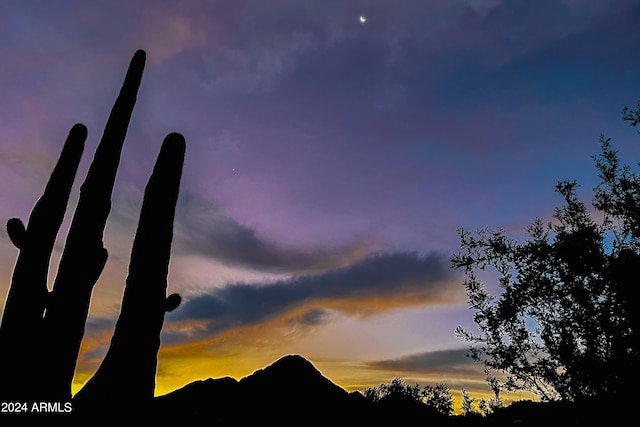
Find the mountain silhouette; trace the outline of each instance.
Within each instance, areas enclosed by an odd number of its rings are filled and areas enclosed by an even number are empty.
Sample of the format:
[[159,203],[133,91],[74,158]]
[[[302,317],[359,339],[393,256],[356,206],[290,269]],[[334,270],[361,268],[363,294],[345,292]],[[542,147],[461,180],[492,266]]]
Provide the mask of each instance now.
[[321,374],[310,361],[299,355],[288,355],[240,380],[228,377],[195,381],[177,390],[154,399],[152,413],[160,420],[166,421],[174,419],[186,422],[207,419],[214,419],[218,422],[230,422],[243,425],[251,422],[276,421],[280,424],[295,425],[302,425],[311,420],[330,420],[350,418],[354,419],[365,413],[370,402],[359,393],[349,393]]
[[149,412],[143,417],[157,426],[170,425],[197,426],[206,424],[225,425],[278,425],[293,426],[316,425],[347,425],[352,424],[378,426],[396,425],[419,422],[432,426],[527,426],[562,421],[588,424],[589,420],[617,420],[621,414],[604,410],[594,411],[602,402],[584,402],[580,404],[568,402],[542,402],[520,401],[500,409],[490,416],[447,416],[405,394],[392,393],[375,402],[368,399],[359,392],[348,392],[323,375],[311,362],[299,355],[288,355],[240,380],[228,377],[195,381],[175,391],[155,398]]
[[257,371],[251,375],[240,380],[240,385],[244,392],[259,396],[265,396],[259,401],[277,404],[280,401],[302,405],[306,402],[322,402],[328,404],[336,404],[348,398],[348,393],[325,377],[319,372],[311,362],[301,356],[295,355],[290,355],[282,358],[265,368]]
[[282,425],[301,425],[330,423],[342,425],[353,422],[366,422],[377,425],[386,420],[393,422],[416,419],[441,420],[441,415],[434,410],[412,399],[405,399],[401,396],[392,396],[375,403],[367,399],[359,392],[348,392],[324,376],[310,361],[299,355],[288,355],[240,380],[228,377],[195,381],[175,391],[155,398],[151,413],[162,424],[178,421],[183,425],[201,425],[203,420],[213,420],[217,423],[229,423],[235,425],[244,425],[267,422]]
[[[559,422],[588,425],[590,421],[617,423],[624,413],[604,409],[596,410],[603,402],[598,401],[577,403],[565,402],[542,402],[520,401],[500,409],[488,416],[447,416],[403,393],[392,393],[375,402],[367,398],[360,392],[348,392],[324,376],[310,361],[299,355],[288,355],[240,380],[228,377],[195,381],[165,395],[155,397],[150,405],[121,407],[113,406],[109,410],[53,415],[74,425],[90,425],[97,419],[113,424],[141,420],[147,425],[160,426],[243,425],[266,425],[295,426],[318,425],[358,425],[383,426],[419,423],[431,426],[535,426]],[[2,417],[1,425],[23,425],[35,418],[44,419],[45,414],[20,414],[12,417]],[[17,424],[6,424],[10,421],[21,422]],[[611,403],[606,407],[614,408]]]

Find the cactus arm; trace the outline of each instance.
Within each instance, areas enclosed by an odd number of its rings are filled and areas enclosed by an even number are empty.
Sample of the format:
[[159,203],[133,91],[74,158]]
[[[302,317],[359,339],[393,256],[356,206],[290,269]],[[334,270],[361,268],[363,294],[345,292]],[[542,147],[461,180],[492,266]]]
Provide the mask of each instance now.
[[120,313],[110,347],[99,369],[74,398],[77,404],[86,410],[96,405],[106,405],[112,399],[116,402],[131,402],[137,406],[151,400],[154,394],[157,357],[160,344],[160,335],[165,311],[177,307],[180,299],[177,294],[166,297],[167,279],[173,230],[173,224],[184,157],[185,143],[181,135],[174,133],[166,137],[145,191],[139,222],[131,253],[129,270]]
[[63,220],[73,182],[79,163],[86,137],[86,128],[82,125],[76,125],[71,129],[60,156],[43,194],[34,207],[30,215],[27,230],[18,218],[11,218],[7,224],[7,231],[11,240],[20,251],[14,270],[11,289],[8,295],[3,317],[2,328],[4,333],[11,334],[26,330],[25,326],[41,320],[44,312],[47,289],[47,279],[50,260],[57,234]]
[[103,233],[111,207],[111,197],[124,141],[142,76],[146,55],[144,51],[139,50],[134,55],[129,66],[122,88],[115,102],[100,142],[84,182],[81,187],[80,195],[63,252],[45,319],[47,335],[49,339],[48,358],[57,369],[46,371],[45,383],[51,386],[50,395],[61,398],[69,398],[71,394],[71,384],[89,309],[92,290],[105,265],[107,258],[107,252],[103,245]]
[[29,377],[37,377],[38,373],[34,367],[43,362],[34,360],[40,352],[38,348],[43,316],[45,311],[48,293],[47,280],[50,260],[57,234],[63,220],[73,183],[79,164],[87,134],[86,128],[79,124],[71,129],[63,147],[61,154],[42,195],[33,208],[26,229],[21,219],[13,218],[7,222],[7,231],[11,240],[20,251],[14,268],[11,285],[5,305],[0,332],[0,347],[12,350],[0,352],[0,365],[5,367],[0,382],[2,394],[10,390],[14,395],[28,394]]

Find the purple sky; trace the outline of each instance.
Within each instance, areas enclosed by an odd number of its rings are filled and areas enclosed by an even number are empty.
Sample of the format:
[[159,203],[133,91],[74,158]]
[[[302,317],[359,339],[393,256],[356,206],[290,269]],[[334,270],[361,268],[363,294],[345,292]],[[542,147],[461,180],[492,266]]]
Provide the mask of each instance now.
[[[453,334],[457,325],[471,325],[459,274],[449,268],[448,257],[459,250],[456,229],[505,228],[518,237],[536,217],[548,219],[561,198],[552,190],[559,179],[578,179],[586,201],[598,179],[591,156],[598,152],[600,133],[610,136],[624,161],[635,164],[640,157],[639,135],[621,119],[621,109],[640,100],[640,0],[528,0],[156,1],[6,1],[0,3],[0,209],[2,223],[14,216],[26,219],[46,182],[69,128],[78,121],[89,127],[89,137],[79,176],[83,177],[132,54],[138,47],[147,50],[147,64],[116,184],[113,210],[104,239],[111,257],[95,293],[77,380],[80,385],[104,353],[119,304],[142,192],[164,135],[174,130],[185,134],[187,154],[177,218],[169,289],[186,297],[182,307],[167,317],[158,380],[158,391],[168,391],[195,378],[247,374],[289,352],[301,352],[344,388],[361,388],[400,376],[425,383],[439,381],[481,392],[483,375],[459,354],[466,345]],[[4,300],[16,254],[3,229],[0,233],[0,295]]]

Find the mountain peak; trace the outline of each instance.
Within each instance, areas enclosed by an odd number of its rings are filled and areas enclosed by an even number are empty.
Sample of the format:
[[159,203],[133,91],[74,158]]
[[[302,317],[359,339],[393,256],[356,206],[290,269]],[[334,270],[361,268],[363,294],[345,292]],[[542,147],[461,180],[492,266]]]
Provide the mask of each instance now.
[[282,357],[266,367],[255,371],[253,375],[266,371],[272,373],[285,374],[289,376],[302,374],[323,376],[310,361],[300,355],[295,354],[291,354]]
[[278,364],[289,364],[301,366],[305,365],[315,370],[315,368],[311,362],[304,357],[298,354],[290,354],[281,357],[281,358],[274,362],[271,366]]
[[310,361],[299,355],[288,355],[281,358],[264,368],[256,371],[251,375],[240,380],[240,385],[245,388],[252,389],[256,392],[263,392],[268,394],[275,393],[286,395],[290,398],[295,399],[303,394],[309,397],[309,393],[327,398],[332,396],[338,398],[344,397],[347,392],[322,375]]
[[[155,399],[156,416],[164,421],[180,418],[186,420],[213,418],[220,422],[255,422],[263,420],[278,420],[279,424],[296,425],[301,423],[300,414],[306,414],[313,419],[323,419],[327,420],[345,417],[360,410],[363,403],[327,378],[307,359],[299,355],[287,355],[269,365],[238,381],[231,378],[212,379],[197,381],[169,394]],[[229,408],[237,408],[239,405],[252,410],[238,412]]]

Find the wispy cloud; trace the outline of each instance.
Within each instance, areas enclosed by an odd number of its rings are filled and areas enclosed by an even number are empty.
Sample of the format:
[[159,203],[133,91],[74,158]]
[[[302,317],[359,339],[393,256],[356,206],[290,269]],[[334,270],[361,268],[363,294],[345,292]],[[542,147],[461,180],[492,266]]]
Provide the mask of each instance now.
[[407,355],[392,359],[374,361],[365,363],[365,365],[371,368],[389,371],[393,371],[405,375],[409,374],[413,375],[417,374],[432,375],[471,375],[476,376],[482,372],[482,367],[466,356],[468,349],[450,349],[448,350],[432,351]]
[[257,283],[242,283],[232,284],[189,299],[177,310],[167,315],[167,322],[191,320],[208,320],[207,331],[200,333],[212,335],[233,328],[257,324],[294,312],[300,313],[296,321],[307,324],[320,322],[325,318],[326,310],[337,310],[347,314],[364,316],[396,307],[446,303],[460,300],[459,284],[452,282],[452,272],[447,266],[445,257],[440,254],[419,255],[412,253],[392,253],[367,257],[349,266],[314,275],[302,276],[267,284]]
[[356,240],[339,248],[323,249],[310,249],[287,246],[260,236],[254,228],[242,224],[224,212],[216,203],[185,195],[180,206],[176,233],[180,240],[178,244],[188,252],[193,251],[203,256],[208,257],[229,265],[261,271],[291,274],[295,273],[324,271],[346,266],[365,257],[375,247],[372,243]]

